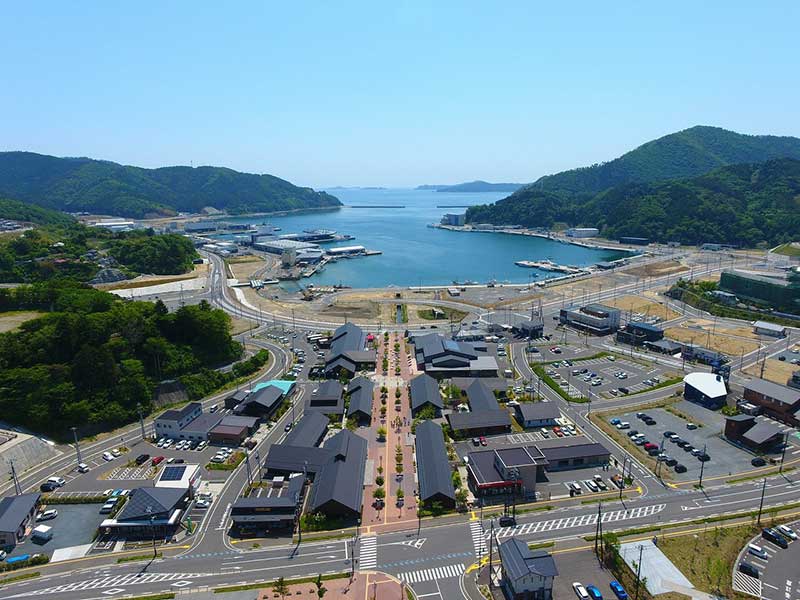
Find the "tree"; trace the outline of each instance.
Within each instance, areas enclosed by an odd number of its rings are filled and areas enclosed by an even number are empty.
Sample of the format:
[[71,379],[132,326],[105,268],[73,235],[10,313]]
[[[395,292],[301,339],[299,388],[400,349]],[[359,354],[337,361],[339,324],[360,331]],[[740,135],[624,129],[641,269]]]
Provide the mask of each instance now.
[[327,592],[327,590],[324,586],[321,574],[318,574],[318,576],[314,583],[315,583],[317,596],[319,598],[323,598]]
[[373,492],[373,498],[381,500],[385,498],[386,492],[385,494],[385,489],[382,487],[377,487]]
[[381,441],[385,440],[387,433],[387,429],[383,426],[379,426],[377,430],[377,435],[379,440]]
[[455,494],[456,501],[461,505],[466,504],[468,496],[468,491],[464,488],[459,488]]
[[284,579],[281,575],[273,584],[273,589],[275,593],[279,594],[281,598],[285,598],[285,597],[289,592],[289,588]]

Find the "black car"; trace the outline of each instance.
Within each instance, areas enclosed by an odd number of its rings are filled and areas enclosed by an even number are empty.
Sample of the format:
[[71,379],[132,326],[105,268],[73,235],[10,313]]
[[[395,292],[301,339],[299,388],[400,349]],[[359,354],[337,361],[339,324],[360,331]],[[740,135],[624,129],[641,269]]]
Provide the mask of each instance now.
[[679,447],[684,448],[689,445],[689,442],[680,438],[677,439],[672,441]]
[[755,566],[750,563],[742,561],[744,562],[739,563],[738,570],[743,573],[757,579],[759,578],[759,571]]
[[648,454],[651,456],[657,456],[661,452],[660,448],[656,447],[649,450],[648,449]]
[[58,488],[58,486],[54,483],[49,481],[44,483],[40,485],[40,491],[45,492],[51,492]]
[[677,465],[677,460],[674,458],[670,457],[666,459],[665,462],[668,466],[672,467]]
[[139,467],[150,459],[150,455],[148,454],[140,454],[135,460],[135,462]]
[[502,516],[499,520],[499,525],[503,527],[512,527],[516,525],[516,522],[513,516]]
[[668,431],[670,430],[663,432],[663,437],[668,438],[673,435],[675,435],[675,432],[673,431]]
[[287,432],[291,431],[293,423],[287,423],[284,429],[285,432]]
[[706,462],[711,460],[711,456],[706,453],[702,453],[697,456],[697,458],[702,462]]
[[185,460],[181,458],[178,458],[173,461],[173,464],[181,464],[185,463]]
[[641,412],[637,412],[639,413],[636,413],[636,417],[640,419],[645,419],[650,417],[645,413]]
[[688,469],[683,465],[679,463],[674,466],[674,471],[677,473],[685,473]]
[[628,431],[627,434],[628,437],[633,437],[634,435],[638,435],[639,431],[634,429]]
[[695,449],[692,445],[687,443],[688,444],[683,445],[682,447],[685,452],[689,452],[689,453],[695,450]]
[[786,539],[776,531],[770,528],[766,528],[762,530],[762,537],[783,549],[788,548],[788,543]]
[[762,467],[766,465],[766,461],[764,458],[760,457],[756,457],[751,460],[751,465],[755,467]]
[[655,420],[651,418],[647,418],[649,419],[644,419],[644,423],[645,421],[646,425],[651,426],[655,425],[657,423],[656,420]]

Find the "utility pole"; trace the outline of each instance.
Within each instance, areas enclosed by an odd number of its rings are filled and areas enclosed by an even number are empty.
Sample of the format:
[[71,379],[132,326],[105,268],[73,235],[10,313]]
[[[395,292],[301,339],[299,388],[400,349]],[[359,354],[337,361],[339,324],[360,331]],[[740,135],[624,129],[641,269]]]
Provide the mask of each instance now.
[[491,589],[493,585],[492,581],[493,569],[492,559],[493,547],[493,541],[494,535],[493,530],[494,520],[493,517],[490,521],[490,529],[489,552],[489,589]]
[[637,564],[636,579],[635,596],[635,600],[638,600],[639,596],[640,577],[643,548],[643,545],[639,545],[639,560]]
[[600,552],[600,559],[601,565],[604,561],[603,534],[602,517],[602,502],[598,502],[598,526],[599,534],[598,536]]
[[246,448],[245,451],[245,464],[247,477],[248,481],[248,485],[252,485],[252,476],[251,469],[249,461],[249,452]]
[[142,406],[138,403],[137,402],[136,408],[139,418],[141,432],[142,440],[143,442],[145,439],[145,429],[143,419]]
[[258,450],[256,450],[255,453],[256,462],[257,462],[256,466],[258,471],[259,481],[259,482],[263,482],[262,475],[262,471],[260,457]]
[[788,443],[788,433],[784,433],[784,440],[781,460],[779,468],[779,474],[782,474],[783,469],[784,465],[786,450]]
[[761,519],[763,507],[765,492],[767,480],[766,477],[763,480],[762,489],[760,499],[757,522],[760,527],[761,524]]
[[10,469],[16,495],[21,495],[22,493],[21,487],[18,480],[14,466],[13,460],[9,460],[10,465]]
[[[705,460],[701,460],[701,468],[699,482],[699,487],[702,488],[702,483],[704,470]],[[703,450],[703,455],[705,455],[707,446],[705,444]]]
[[77,464],[80,465],[82,461],[80,450],[77,433],[77,428],[73,426],[71,428],[73,435],[75,447],[77,459]]

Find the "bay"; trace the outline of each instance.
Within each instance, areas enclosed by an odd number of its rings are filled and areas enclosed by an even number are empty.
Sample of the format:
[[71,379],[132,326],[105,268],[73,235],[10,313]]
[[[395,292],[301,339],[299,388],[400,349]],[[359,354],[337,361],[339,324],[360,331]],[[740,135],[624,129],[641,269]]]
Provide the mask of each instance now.
[[549,259],[558,264],[585,266],[622,257],[624,253],[586,248],[535,237],[488,232],[476,233],[455,232],[427,227],[431,223],[438,223],[444,213],[462,213],[466,208],[438,208],[439,205],[469,205],[490,203],[505,197],[507,193],[440,193],[429,190],[399,189],[337,189],[325,190],[337,197],[345,206],[336,211],[315,212],[269,217],[241,217],[225,220],[258,224],[266,221],[281,228],[281,234],[319,228],[334,229],[339,233],[353,235],[356,239],[323,246],[363,245],[369,250],[381,250],[381,255],[339,260],[329,264],[315,276],[301,280],[300,284],[331,285],[344,285],[357,288],[428,285],[444,285],[469,280],[484,283],[494,279],[499,283],[526,283],[560,275],[556,273],[515,266],[515,261]]

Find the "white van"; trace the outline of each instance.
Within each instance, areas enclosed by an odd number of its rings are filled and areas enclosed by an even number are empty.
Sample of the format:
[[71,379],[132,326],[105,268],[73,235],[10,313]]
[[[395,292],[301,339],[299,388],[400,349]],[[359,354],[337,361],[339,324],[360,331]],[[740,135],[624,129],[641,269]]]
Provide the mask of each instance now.
[[66,481],[61,477],[56,476],[52,476],[47,479],[47,482],[55,485],[59,487],[61,487],[65,485]]

